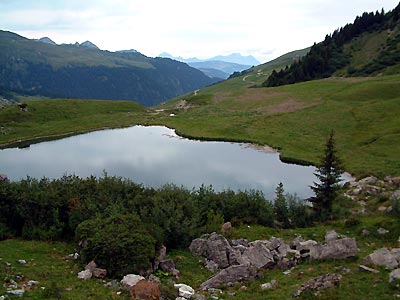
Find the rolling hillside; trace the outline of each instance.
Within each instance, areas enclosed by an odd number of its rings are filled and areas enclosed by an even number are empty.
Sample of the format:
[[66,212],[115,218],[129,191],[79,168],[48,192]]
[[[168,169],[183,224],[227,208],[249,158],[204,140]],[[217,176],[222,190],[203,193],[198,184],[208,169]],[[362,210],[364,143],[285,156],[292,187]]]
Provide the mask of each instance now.
[[167,59],[147,57],[137,52],[119,52],[115,53],[88,47],[79,47],[72,45],[54,45],[30,40],[10,32],[0,31],[0,90],[17,92],[21,94],[46,96],[50,97],[123,100],[133,100],[145,105],[154,105],[166,100],[213,83],[214,81],[198,70],[190,67],[186,64]]

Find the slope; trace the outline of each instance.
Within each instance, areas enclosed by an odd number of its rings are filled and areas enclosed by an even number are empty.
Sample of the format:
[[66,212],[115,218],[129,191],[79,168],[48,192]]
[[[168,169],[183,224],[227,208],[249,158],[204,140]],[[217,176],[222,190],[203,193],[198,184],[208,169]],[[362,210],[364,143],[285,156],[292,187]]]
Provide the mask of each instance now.
[[213,80],[206,76],[201,72],[185,64],[168,59],[150,58],[138,53],[114,53],[87,47],[77,47],[73,45],[52,45],[30,40],[10,32],[0,31],[0,89],[6,91],[12,91],[23,94],[48,96],[49,97],[103,99],[135,100],[145,105],[154,105],[183,93],[200,88],[213,83]]

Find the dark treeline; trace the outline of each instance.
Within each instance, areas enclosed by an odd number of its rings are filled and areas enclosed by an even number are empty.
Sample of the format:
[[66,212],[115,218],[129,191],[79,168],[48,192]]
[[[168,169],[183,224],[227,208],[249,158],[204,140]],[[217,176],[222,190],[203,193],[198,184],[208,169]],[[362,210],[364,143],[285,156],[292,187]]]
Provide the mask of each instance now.
[[[53,240],[73,240],[77,226],[87,220],[102,219],[124,215],[136,215],[154,238],[158,244],[165,244],[169,247],[177,248],[187,246],[192,239],[205,232],[218,231],[223,222],[231,221],[234,225],[243,224],[258,224],[278,227],[301,227],[309,225],[310,221],[307,212],[307,206],[293,196],[283,196],[283,186],[279,191],[279,207],[264,198],[263,193],[255,191],[235,192],[228,190],[216,193],[211,187],[203,186],[196,190],[190,190],[172,185],[167,185],[158,189],[146,188],[127,179],[105,176],[100,178],[92,177],[85,179],[74,176],[65,176],[55,180],[29,178],[16,182],[0,182],[0,238],[15,236],[30,239]],[[282,224],[283,217],[288,219]]]
[[[336,71],[348,65],[350,61],[350,57],[344,52],[344,45],[356,37],[365,32],[382,31],[382,30],[393,29],[399,24],[400,14],[400,3],[394,10],[387,13],[383,11],[374,13],[364,13],[361,17],[357,17],[353,24],[349,24],[335,31],[332,35],[327,35],[324,41],[313,45],[308,54],[298,62],[294,62],[291,66],[279,71],[274,70],[270,76],[262,85],[266,87],[270,87],[283,85],[330,77]],[[386,46],[377,58],[359,70],[352,68],[348,70],[349,75],[369,75],[386,67],[400,62],[400,55],[397,46],[400,40],[400,33],[393,37],[389,37]]]

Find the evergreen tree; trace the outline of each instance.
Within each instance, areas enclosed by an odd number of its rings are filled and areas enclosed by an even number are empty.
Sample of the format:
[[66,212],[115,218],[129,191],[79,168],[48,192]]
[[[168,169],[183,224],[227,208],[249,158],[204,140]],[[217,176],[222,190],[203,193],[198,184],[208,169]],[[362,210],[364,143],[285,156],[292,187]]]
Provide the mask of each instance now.
[[286,228],[290,227],[289,215],[287,202],[285,197],[284,194],[284,190],[282,182],[280,182],[276,189],[276,196],[274,204],[274,209],[276,220],[279,224],[280,227]]
[[314,211],[316,214],[316,218],[322,221],[328,219],[332,219],[332,206],[334,201],[337,196],[341,174],[343,171],[340,160],[337,156],[335,147],[334,134],[333,129],[326,144],[325,154],[321,161],[321,163],[314,175],[319,179],[320,183],[314,182],[314,186],[311,187],[315,194],[315,196],[309,199],[313,205]]

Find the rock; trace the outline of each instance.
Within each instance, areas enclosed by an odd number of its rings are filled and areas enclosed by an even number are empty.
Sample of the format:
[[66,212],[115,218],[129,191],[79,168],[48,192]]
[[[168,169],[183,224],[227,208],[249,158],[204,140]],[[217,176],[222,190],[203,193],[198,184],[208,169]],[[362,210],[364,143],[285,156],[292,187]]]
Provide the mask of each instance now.
[[196,256],[205,256],[207,252],[207,239],[202,237],[200,238],[194,239],[191,243],[189,247],[189,250]]
[[171,259],[165,259],[167,260],[160,261],[159,264],[159,269],[160,269],[166,272],[171,273],[173,272],[171,271],[175,269],[175,264],[173,260]]
[[85,270],[90,270],[93,276],[93,277],[103,279],[105,278],[107,274],[107,270],[106,269],[98,268],[96,263],[93,261],[91,261],[85,266]]
[[383,206],[380,206],[378,209],[379,212],[386,212],[387,211],[387,207]]
[[121,281],[121,283],[124,289],[129,290],[130,290],[140,281],[146,279],[142,276],[133,274],[126,274]]
[[29,280],[26,284],[27,287],[31,287],[36,286],[39,284],[39,281],[31,280]]
[[186,299],[190,299],[195,293],[194,289],[188,285],[184,284],[174,284],[174,287],[179,290],[178,291],[179,296],[184,298]]
[[200,294],[195,294],[194,297],[191,297],[195,300],[206,300],[206,297],[204,295]]
[[359,270],[372,273],[376,274],[380,273],[380,271],[372,268],[370,268],[364,265],[359,265]]
[[399,280],[400,282],[400,269],[396,269],[392,271],[389,275],[389,282],[394,282],[392,281]]
[[232,227],[232,226],[231,222],[227,222],[223,224],[221,228],[221,232],[224,234],[226,234]]
[[225,237],[222,236],[215,233],[212,233],[209,237],[206,244],[207,245],[207,249],[206,253],[209,260],[213,260],[221,269],[229,267],[236,259],[234,251]]
[[363,229],[361,234],[364,236],[368,236],[370,233],[370,231],[366,229]]
[[336,286],[338,286],[341,279],[341,275],[337,274],[327,274],[310,280],[304,283],[298,290],[293,293],[293,296],[298,297],[304,292],[309,291],[318,291]]
[[211,260],[207,260],[207,262],[205,266],[207,269],[214,273],[215,272],[218,270],[218,266],[215,262]]
[[394,191],[390,197],[390,200],[395,201],[395,200],[399,200],[400,198],[400,190],[395,190],[397,191]]
[[204,282],[200,286],[200,290],[206,290],[213,287],[215,288],[223,286],[231,286],[235,284],[247,281],[254,279],[257,275],[257,270],[254,266],[248,265],[233,265],[221,271]]
[[145,280],[141,280],[134,285],[130,291],[130,294],[133,299],[152,300],[159,300],[161,295],[160,294],[159,285],[156,283],[152,281]]
[[11,290],[5,291],[9,294],[17,296],[22,297],[25,291],[24,289],[19,289],[15,290]]
[[278,280],[272,280],[271,282],[265,283],[260,285],[261,290],[265,290],[272,289],[276,287],[277,287],[278,282],[276,281]]
[[274,266],[275,262],[273,256],[271,252],[267,247],[267,245],[260,241],[256,241],[256,242],[251,243],[251,245],[243,254],[241,258],[243,264],[249,264],[254,266],[258,268],[270,268]]
[[358,183],[360,186],[371,185],[375,184],[376,183],[378,179],[376,177],[372,176],[368,177],[366,177],[358,181]]
[[105,287],[114,288],[119,288],[119,282],[117,280],[113,280],[104,284]]
[[249,243],[247,239],[238,239],[236,240],[232,240],[231,242],[233,247],[234,246],[242,246],[247,248],[249,245]]
[[400,263],[400,248],[394,248],[390,251],[391,253],[398,262]]
[[155,274],[150,274],[150,276],[148,278],[149,281],[152,281],[158,284],[161,284],[161,282],[160,278],[154,275]]
[[334,230],[330,230],[332,231],[327,231],[326,235],[325,236],[325,241],[328,242],[335,240],[337,240],[339,237],[338,233]]
[[394,269],[398,267],[398,263],[394,255],[386,248],[376,249],[375,251],[364,258],[364,263],[379,266],[383,266],[389,269]]
[[93,275],[95,278],[104,279],[107,275],[107,271],[106,269],[98,268],[93,268],[91,271]]
[[84,280],[88,280],[92,277],[92,273],[89,269],[85,269],[87,270],[84,270],[78,273],[77,278],[80,279]]
[[329,242],[325,245],[318,244],[311,247],[310,252],[310,259],[317,260],[326,260],[339,259],[343,259],[356,256],[358,251],[356,240],[353,238],[341,238],[343,239],[334,240]]
[[163,244],[159,250],[158,257],[156,258],[153,266],[153,270],[154,272],[158,270],[159,268],[159,263],[162,261],[166,260],[166,248]]
[[26,260],[22,259],[21,259],[17,261],[18,263],[23,264],[27,264]]

